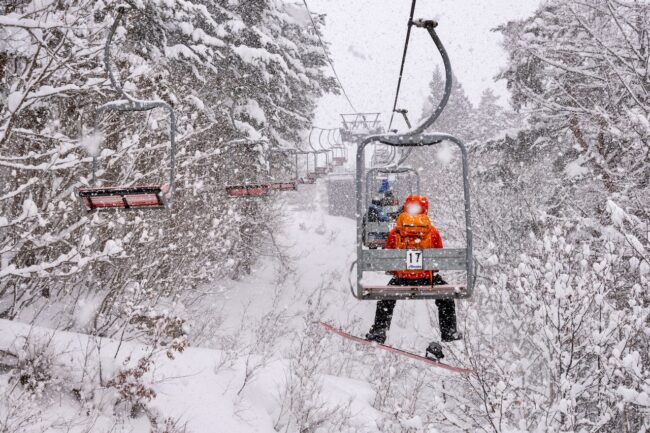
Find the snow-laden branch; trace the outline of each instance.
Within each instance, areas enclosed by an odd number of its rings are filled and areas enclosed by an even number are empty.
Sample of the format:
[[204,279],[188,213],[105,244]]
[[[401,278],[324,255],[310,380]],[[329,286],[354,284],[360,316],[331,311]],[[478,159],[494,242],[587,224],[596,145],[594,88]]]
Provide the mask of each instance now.
[[26,29],[51,29],[59,27],[67,27],[66,23],[60,21],[48,20],[39,21],[32,19],[20,17],[17,13],[11,13],[6,15],[0,15],[0,26],[15,27]]
[[35,184],[39,181],[39,178],[35,177],[31,177],[26,183],[22,184],[12,191],[2,196],[0,196],[0,201],[2,201],[7,200],[16,196],[20,194],[31,186]]
[[[87,256],[83,256],[75,247],[51,261],[37,264],[21,268],[11,264],[0,270],[0,279],[10,276],[23,277],[28,277],[32,275],[42,276],[48,274],[59,276],[69,275],[76,272],[89,263],[99,260],[104,260],[122,253],[123,249],[119,244],[114,241],[110,240],[106,242],[103,250]],[[67,272],[56,272],[55,270],[64,264],[74,263],[77,268]]]

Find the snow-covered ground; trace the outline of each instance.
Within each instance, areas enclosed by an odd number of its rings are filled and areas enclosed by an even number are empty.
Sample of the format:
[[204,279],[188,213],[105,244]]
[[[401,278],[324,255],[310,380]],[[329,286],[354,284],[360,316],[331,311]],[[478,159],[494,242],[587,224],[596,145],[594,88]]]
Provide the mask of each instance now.
[[[42,397],[47,405],[27,399],[39,421],[20,431],[120,431],[147,432],[151,430],[149,419],[173,419],[189,432],[254,432],[299,431],[307,426],[325,431],[335,428],[367,432],[379,431],[386,415],[377,409],[377,387],[398,368],[406,368],[416,362],[378,351],[361,348],[323,331],[317,321],[326,321],[363,336],[374,314],[375,302],[358,302],[349,292],[349,270],[354,258],[355,221],[328,215],[326,183],[320,180],[316,185],[303,185],[298,192],[286,194],[287,218],[274,235],[286,249],[286,257],[267,257],[257,264],[251,275],[239,281],[219,281],[200,289],[207,292],[202,303],[190,310],[187,324],[194,339],[203,342],[205,347],[189,347],[169,358],[165,349],[152,355],[152,363],[145,373],[143,383],[156,394],[146,405],[149,416],[115,418],[115,411],[107,402],[115,402],[119,387],[111,386],[101,389],[83,389],[101,374],[103,382],[148,356],[150,348],[136,344],[38,328],[3,320],[0,347],[16,353],[27,335],[33,345],[46,345],[55,362],[60,393],[47,386]],[[430,303],[399,302],[388,343],[420,353],[436,331]],[[418,416],[399,420],[407,427],[423,428]],[[92,404],[80,402],[71,389],[93,395]],[[0,388],[14,386],[4,374]],[[443,371],[428,369],[426,374],[448,375]],[[207,322],[212,325],[197,330],[198,324]],[[377,370],[377,365],[386,365],[386,371]],[[93,418],[92,430],[86,421]]]

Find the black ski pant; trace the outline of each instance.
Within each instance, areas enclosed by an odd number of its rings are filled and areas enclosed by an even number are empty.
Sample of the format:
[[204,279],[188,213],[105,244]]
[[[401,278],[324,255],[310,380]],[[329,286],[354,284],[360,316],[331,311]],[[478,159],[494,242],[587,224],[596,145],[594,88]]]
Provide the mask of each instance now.
[[[453,339],[452,337],[456,330],[456,320],[455,303],[453,299],[439,300],[435,301],[438,310],[439,324],[441,332],[441,338],[443,341]],[[382,300],[377,302],[377,305],[373,329],[382,329],[387,332],[390,328],[393,312],[396,304],[396,300]],[[403,279],[393,278],[387,285],[398,285],[402,286],[413,285],[431,285],[430,279]],[[445,285],[446,283],[437,273],[433,278],[433,285]]]

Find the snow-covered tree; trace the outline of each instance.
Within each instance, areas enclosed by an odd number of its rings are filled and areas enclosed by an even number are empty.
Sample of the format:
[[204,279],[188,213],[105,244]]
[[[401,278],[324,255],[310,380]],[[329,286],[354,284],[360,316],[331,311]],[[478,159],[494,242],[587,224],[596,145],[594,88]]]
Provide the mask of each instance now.
[[[275,247],[268,233],[279,210],[266,199],[255,201],[226,199],[225,185],[268,175],[269,150],[279,147],[294,148],[311,122],[316,98],[325,91],[335,91],[335,83],[320,70],[326,63],[316,36],[302,30],[305,13],[282,2],[183,1],[151,2],[23,2],[10,7],[0,19],[0,150],[0,316],[31,321],[37,315],[56,318],[58,326],[94,329],[98,333],[114,333],[135,317],[155,314],[154,304],[181,306],[198,293],[194,289],[206,279],[246,274],[258,255]],[[75,189],[91,183],[91,151],[98,150],[98,185],[124,185],[167,181],[169,160],[168,119],[165,112],[115,113],[96,118],[95,108],[119,97],[108,81],[102,59],[103,47],[118,6],[127,8],[111,45],[111,64],[123,89],[140,99],[162,99],[172,105],[178,119],[177,188],[173,211],[160,213],[83,214],[75,198]],[[75,299],[88,306],[82,315],[77,311]],[[245,142],[261,139],[266,143],[251,147]]]
[[471,125],[476,140],[485,141],[501,136],[507,131],[518,127],[520,116],[498,104],[499,96],[495,94],[491,88],[487,88],[482,93],[480,102],[475,110]]
[[[476,136],[471,127],[471,123],[473,107],[462,86],[458,79],[454,76],[452,80],[452,90],[447,104],[445,109],[430,130],[444,132],[455,135],[467,142]],[[436,66],[429,84],[430,92],[424,104],[421,117],[427,117],[439,103],[444,93],[445,81],[444,72],[437,66]]]

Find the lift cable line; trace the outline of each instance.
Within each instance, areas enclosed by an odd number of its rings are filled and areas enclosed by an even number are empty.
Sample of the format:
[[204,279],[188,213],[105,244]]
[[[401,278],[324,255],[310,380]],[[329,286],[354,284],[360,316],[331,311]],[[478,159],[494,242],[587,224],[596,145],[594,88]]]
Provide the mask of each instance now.
[[407,30],[404,47],[399,74],[397,86],[395,95],[394,104],[392,108],[390,120],[388,128],[389,132],[390,131],[396,110],[401,84],[405,63],[410,37],[411,31],[413,24],[413,20],[414,12],[417,0],[412,0],[412,3],[410,11],[409,20],[407,26]]
[[303,0],[303,3],[307,11],[315,33],[317,35],[318,39],[327,61],[328,62],[339,85],[345,98],[350,106],[354,112],[358,112],[357,111],[350,99],[336,71],[333,63],[330,58],[326,48],[318,30],[313,19],[311,12],[307,4],[306,0]]

